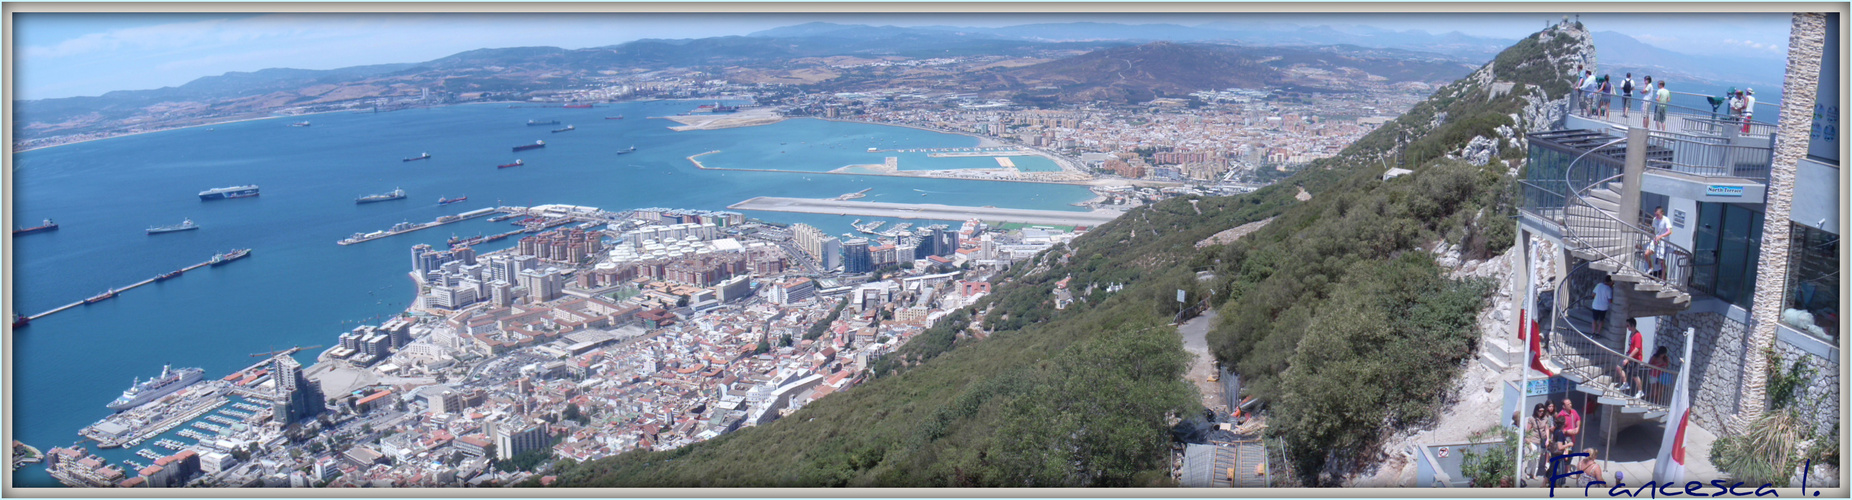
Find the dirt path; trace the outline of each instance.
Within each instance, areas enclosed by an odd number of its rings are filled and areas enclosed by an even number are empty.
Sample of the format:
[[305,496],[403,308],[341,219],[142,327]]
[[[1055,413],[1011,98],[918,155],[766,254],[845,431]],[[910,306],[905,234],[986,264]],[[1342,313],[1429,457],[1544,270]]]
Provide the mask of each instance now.
[[1203,404],[1207,408],[1217,409],[1223,406],[1224,400],[1222,384],[1207,380],[1217,371],[1214,362],[1214,357],[1207,344],[1206,335],[1217,321],[1217,314],[1212,310],[1186,322],[1177,328],[1182,336],[1185,350],[1192,355],[1190,366],[1185,376],[1198,390],[1201,395]]

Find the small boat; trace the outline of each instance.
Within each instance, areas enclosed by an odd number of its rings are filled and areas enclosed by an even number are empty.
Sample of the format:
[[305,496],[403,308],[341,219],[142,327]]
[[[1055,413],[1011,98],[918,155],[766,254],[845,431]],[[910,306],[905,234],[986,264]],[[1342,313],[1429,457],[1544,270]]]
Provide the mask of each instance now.
[[467,196],[453,199],[440,197],[440,201],[439,199],[437,204],[444,205],[460,202],[467,200]]
[[189,219],[184,219],[182,223],[173,225],[149,227],[145,232],[150,235],[171,232],[195,230],[200,227]]
[[523,165],[523,161],[518,159],[511,163],[498,165],[497,168],[509,168]]
[[634,146],[632,146],[627,149],[617,151],[616,154],[627,154],[635,151],[638,149]]
[[26,326],[30,323],[30,318],[18,313],[16,313],[12,324],[14,329],[17,329]]
[[408,162],[428,159],[432,156],[428,153],[424,153],[417,157],[405,158],[401,160],[404,162]]

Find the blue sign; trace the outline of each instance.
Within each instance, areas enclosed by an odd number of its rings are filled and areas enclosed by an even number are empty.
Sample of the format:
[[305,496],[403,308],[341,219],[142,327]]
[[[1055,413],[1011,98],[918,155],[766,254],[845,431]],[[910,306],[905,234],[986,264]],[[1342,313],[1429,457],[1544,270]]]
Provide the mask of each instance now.
[[1712,185],[1707,187],[1706,192],[1706,196],[1733,197],[1742,197],[1744,194],[1744,187],[1740,186],[1722,186]]
[[1563,393],[1569,390],[1568,385],[1566,380],[1560,377],[1553,377],[1546,379],[1535,379],[1529,380],[1525,392],[1527,396],[1540,396],[1555,393]]

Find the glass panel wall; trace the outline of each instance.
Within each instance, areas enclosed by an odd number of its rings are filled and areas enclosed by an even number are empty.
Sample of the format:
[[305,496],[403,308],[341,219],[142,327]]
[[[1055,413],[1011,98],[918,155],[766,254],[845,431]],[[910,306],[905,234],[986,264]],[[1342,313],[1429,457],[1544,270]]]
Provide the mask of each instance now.
[[1795,329],[1830,342],[1836,342],[1838,319],[1837,304],[1840,285],[1837,257],[1839,240],[1838,236],[1824,230],[1791,223],[1791,250],[1789,254],[1787,283],[1781,322]]
[[1762,233],[1763,215],[1747,206],[1730,204],[1700,203],[1699,225],[1694,243],[1695,266],[1692,286],[1733,304],[1746,308],[1751,307]]

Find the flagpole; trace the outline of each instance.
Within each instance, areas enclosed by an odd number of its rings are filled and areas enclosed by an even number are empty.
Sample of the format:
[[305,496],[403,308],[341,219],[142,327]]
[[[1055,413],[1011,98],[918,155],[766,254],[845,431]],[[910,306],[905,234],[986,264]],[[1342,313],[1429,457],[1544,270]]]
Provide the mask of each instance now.
[[[1523,345],[1523,357],[1518,361],[1519,369],[1519,391],[1517,408],[1519,412],[1517,449],[1520,456],[1514,462],[1517,468],[1514,478],[1514,484],[1522,481],[1527,470],[1525,463],[1526,454],[1535,461],[1537,453],[1532,453],[1524,446],[1528,435],[1528,426],[1530,415],[1526,410],[1529,396],[1528,391],[1528,384],[1531,360],[1530,335],[1536,335],[1536,331],[1527,331],[1530,319],[1526,316],[1535,305],[1535,287],[1534,265],[1526,274],[1528,278],[1525,291],[1524,304],[1520,309],[1517,327],[1518,339]],[[1547,447],[1540,439],[1539,447]],[[1528,470],[1535,470],[1537,465],[1533,464]],[[1525,265],[1529,265],[1529,259],[1525,259]]]

